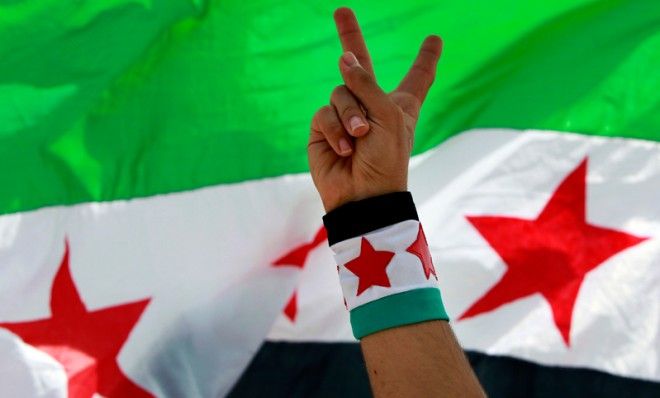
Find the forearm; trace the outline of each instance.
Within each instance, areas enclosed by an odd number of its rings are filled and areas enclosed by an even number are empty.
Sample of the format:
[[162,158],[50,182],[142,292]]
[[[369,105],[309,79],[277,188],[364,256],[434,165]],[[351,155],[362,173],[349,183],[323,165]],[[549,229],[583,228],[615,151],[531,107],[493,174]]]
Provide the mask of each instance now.
[[375,397],[411,396],[418,397],[464,397],[483,396],[481,389],[448,323],[426,239],[410,193],[399,192],[346,204],[331,212],[324,219],[331,246],[338,264],[338,271],[354,334],[361,342]]
[[474,374],[447,321],[436,320],[393,328],[372,334],[363,338],[361,344],[374,397],[481,397],[485,395]]

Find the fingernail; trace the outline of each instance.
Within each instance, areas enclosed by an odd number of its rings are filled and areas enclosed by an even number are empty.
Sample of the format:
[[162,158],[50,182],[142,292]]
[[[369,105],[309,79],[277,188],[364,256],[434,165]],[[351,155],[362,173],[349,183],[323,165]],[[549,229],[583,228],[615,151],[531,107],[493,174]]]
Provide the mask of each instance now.
[[342,56],[342,61],[349,67],[358,66],[360,65],[357,59],[353,53],[349,51],[345,52]]
[[349,119],[349,123],[351,131],[354,135],[360,133],[358,130],[362,129],[367,126],[366,124],[361,117],[357,116],[354,116]]
[[345,138],[341,138],[339,141],[339,144],[340,154],[345,155],[349,154],[352,150],[350,145],[348,142]]

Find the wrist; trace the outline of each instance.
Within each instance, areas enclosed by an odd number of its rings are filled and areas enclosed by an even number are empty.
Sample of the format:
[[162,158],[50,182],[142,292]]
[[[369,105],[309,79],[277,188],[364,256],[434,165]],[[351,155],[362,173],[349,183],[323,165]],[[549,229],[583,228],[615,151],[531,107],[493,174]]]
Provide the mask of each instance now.
[[329,213],[338,208],[352,202],[357,202],[371,198],[382,196],[398,192],[407,192],[407,184],[399,184],[389,187],[383,187],[376,189],[368,189],[344,194],[336,193],[329,195],[322,195],[321,199],[326,213]]
[[429,250],[410,192],[395,192],[344,204],[324,216],[324,222],[328,235],[328,239],[338,265],[338,272],[347,308],[350,312],[351,323],[354,334],[358,339],[381,330],[426,321],[440,319],[447,320]]

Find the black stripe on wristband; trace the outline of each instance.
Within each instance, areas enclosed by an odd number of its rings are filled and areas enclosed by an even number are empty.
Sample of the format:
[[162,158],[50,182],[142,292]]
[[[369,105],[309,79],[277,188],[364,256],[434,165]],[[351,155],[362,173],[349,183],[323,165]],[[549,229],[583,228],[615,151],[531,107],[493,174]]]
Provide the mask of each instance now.
[[407,220],[419,220],[413,200],[410,192],[396,192],[347,203],[329,212],[322,218],[328,234],[329,245],[348,239],[368,233],[375,230]]

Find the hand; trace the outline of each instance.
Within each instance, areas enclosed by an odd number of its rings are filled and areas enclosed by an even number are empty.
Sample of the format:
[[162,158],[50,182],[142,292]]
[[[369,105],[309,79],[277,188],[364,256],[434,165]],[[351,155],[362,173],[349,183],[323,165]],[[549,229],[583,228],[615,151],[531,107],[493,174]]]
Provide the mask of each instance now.
[[435,77],[436,66],[441,53],[442,41],[438,36],[430,36],[425,39],[413,65],[396,90],[387,94],[377,84],[368,51],[355,16],[350,9],[340,8],[335,13],[335,21],[344,52],[339,61],[340,71],[345,84],[335,88],[331,96],[330,103],[317,111],[312,120],[308,149],[308,156],[312,177],[327,212],[347,202],[387,193],[407,190],[408,164],[413,145],[414,131],[421,106]]

